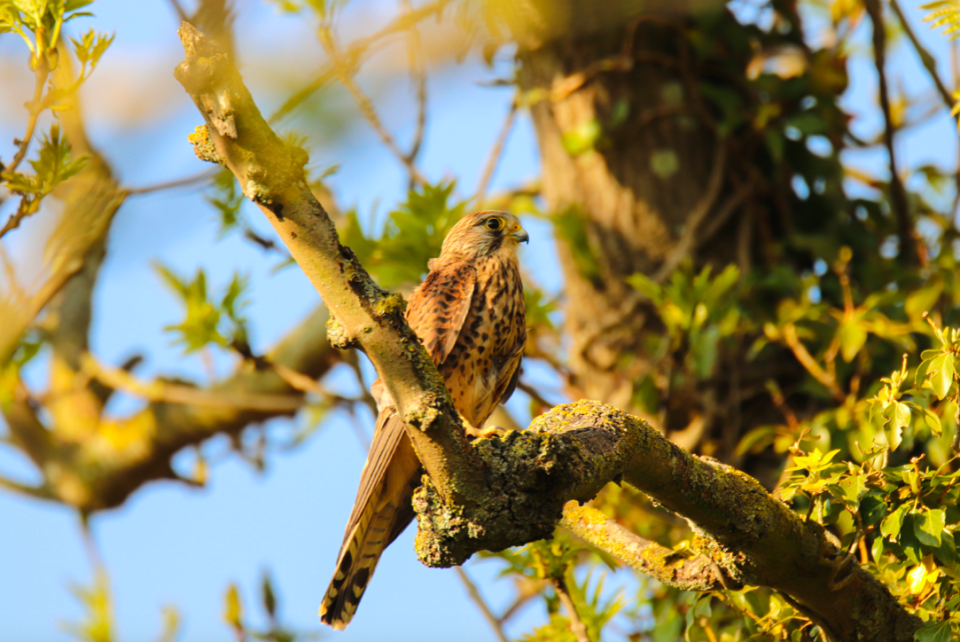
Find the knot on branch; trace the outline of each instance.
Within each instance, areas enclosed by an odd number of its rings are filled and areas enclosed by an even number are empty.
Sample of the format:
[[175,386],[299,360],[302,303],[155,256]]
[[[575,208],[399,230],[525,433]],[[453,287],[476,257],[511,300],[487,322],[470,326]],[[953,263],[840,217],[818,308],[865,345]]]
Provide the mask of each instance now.
[[415,494],[413,504],[420,520],[416,546],[419,559],[428,566],[443,567],[461,564],[479,550],[497,551],[551,536],[561,516],[564,504],[571,499],[587,502],[607,483],[621,477],[634,452],[636,427],[646,424],[616,409],[598,402],[583,401],[557,407],[539,418],[529,430],[477,441],[472,448],[482,463],[482,481],[473,486],[477,491],[459,493],[462,500],[455,504],[444,501],[428,477]]

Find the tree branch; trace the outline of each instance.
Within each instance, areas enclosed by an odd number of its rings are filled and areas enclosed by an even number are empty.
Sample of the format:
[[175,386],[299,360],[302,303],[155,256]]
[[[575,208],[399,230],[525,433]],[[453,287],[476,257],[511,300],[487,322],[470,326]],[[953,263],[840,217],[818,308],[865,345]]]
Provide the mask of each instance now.
[[621,561],[638,571],[657,580],[663,584],[687,591],[706,591],[721,590],[733,584],[722,573],[718,565],[706,555],[692,556],[688,553],[674,551],[636,535],[608,518],[597,509],[571,501],[564,506],[560,525],[594,546],[608,552]]
[[[479,493],[473,486],[480,480],[479,462],[467,439],[442,378],[405,319],[403,297],[386,292],[375,283],[350,250],[341,245],[333,222],[308,187],[303,169],[308,159],[306,153],[283,142],[265,122],[229,57],[186,22],[179,31],[187,55],[174,74],[193,99],[208,124],[191,137],[199,158],[225,164],[237,177],[245,195],[258,204],[330,310],[335,322],[330,324],[331,339],[338,348],[358,346],[363,349],[385,381],[421,460],[444,497],[454,499]],[[457,467],[449,453],[456,452]]]
[[[402,298],[379,289],[348,248],[342,247],[332,222],[306,185],[303,170],[307,155],[281,141],[265,123],[230,59],[189,24],[179,30],[187,57],[175,72],[208,123],[192,139],[199,157],[224,164],[236,175],[246,195],[259,205],[337,320],[329,325],[331,337],[337,346],[358,345],[368,354],[388,388],[428,477],[414,495],[413,505],[420,518],[416,546],[419,559],[429,566],[457,566],[479,550],[498,550],[551,536],[568,500],[587,501],[611,480],[625,480],[696,525],[701,551],[733,582],[766,586],[782,591],[819,618],[835,640],[911,641],[920,620],[906,612],[883,585],[853,561],[839,571],[833,560],[845,554],[828,541],[821,525],[805,520],[768,494],[756,480],[734,469],[693,457],[638,419],[609,406],[589,401],[560,406],[537,418],[528,430],[468,443],[442,379],[404,320]],[[843,582],[844,590],[830,590]]]

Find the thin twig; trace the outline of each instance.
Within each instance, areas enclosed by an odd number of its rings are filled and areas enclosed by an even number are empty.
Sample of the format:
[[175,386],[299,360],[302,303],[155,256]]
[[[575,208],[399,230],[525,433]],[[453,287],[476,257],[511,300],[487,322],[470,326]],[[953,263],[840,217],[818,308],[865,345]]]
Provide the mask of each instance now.
[[920,245],[921,241],[917,238],[910,215],[908,199],[905,187],[899,175],[894,142],[895,126],[892,116],[887,78],[885,69],[886,49],[886,35],[880,0],[865,0],[865,7],[873,25],[873,35],[872,39],[875,63],[879,83],[880,103],[884,118],[884,142],[888,153],[890,177],[890,195],[891,205],[897,220],[899,229],[901,252],[907,263],[926,263],[925,257]]
[[418,184],[422,184],[426,182],[413,160],[405,153],[401,149],[393,136],[387,129],[380,118],[372,101],[361,88],[353,75],[354,71],[346,64],[334,41],[333,35],[319,38],[327,54],[333,63],[334,72],[338,79],[353,97],[357,103],[361,113],[381,140],[384,145],[402,162],[409,172],[411,181]]
[[209,170],[192,176],[151,185],[135,188],[129,188],[125,190],[127,195],[142,195],[175,188],[190,186],[210,180],[218,174],[220,170]]
[[52,492],[44,486],[29,486],[12,480],[4,476],[0,475],[0,489],[6,490],[10,492],[27,496],[35,499],[54,500],[55,498]]
[[496,617],[492,612],[475,584],[462,567],[458,566],[453,568],[464,586],[470,598],[476,605],[493,630],[494,634],[500,642],[509,642],[503,630],[501,620]]
[[700,225],[711,211],[719,196],[723,187],[726,167],[726,148],[725,141],[721,138],[716,141],[711,173],[708,179],[707,188],[685,222],[682,236],[652,278],[653,282],[660,283],[672,273],[686,256],[694,250]]
[[518,381],[517,388],[529,396],[537,403],[547,408],[551,408],[557,404],[552,403],[543,397],[536,388],[524,381]]
[[4,226],[0,230],[0,239],[9,232],[19,227],[22,220],[34,213],[29,206],[33,202],[24,195],[16,212],[11,215]]
[[565,581],[562,577],[553,578],[553,583],[558,596],[567,613],[570,623],[570,629],[579,642],[591,642],[587,632],[586,627],[580,618],[567,588]]
[[[416,22],[412,22],[409,29],[408,52],[411,75],[416,87],[417,115],[416,126],[410,150],[407,155],[410,162],[414,164],[421,150],[425,132],[427,105],[427,77],[421,37]],[[401,0],[407,15],[413,13],[413,8],[408,0]]]
[[952,109],[954,102],[951,93],[947,88],[940,77],[936,67],[936,62],[933,57],[920,42],[909,23],[899,4],[898,0],[889,0],[891,6],[894,12],[897,16],[904,31],[920,58],[921,62],[933,81],[945,105],[948,109]]
[[[359,66],[364,56],[369,55],[389,37],[405,31],[422,20],[441,13],[450,0],[440,0],[397,17],[382,29],[367,37],[356,40],[341,52],[341,60],[347,62],[349,66]],[[323,87],[335,77],[334,65],[332,64],[318,73],[314,80],[290,97],[267,121],[272,124],[285,117],[295,109],[314,93]]]
[[795,326],[791,323],[786,325],[783,330],[784,341],[804,367],[816,380],[829,389],[836,400],[841,402],[845,401],[845,395],[838,385],[835,378],[825,371],[815,360],[798,337]]
[[172,7],[177,14],[180,22],[189,21],[189,16],[185,11],[180,4],[178,0],[169,0]]
[[256,394],[241,392],[230,392],[204,389],[161,381],[144,381],[129,373],[117,368],[112,368],[98,362],[93,356],[88,354],[83,360],[83,369],[90,375],[106,385],[152,401],[182,404],[200,407],[221,407],[278,412],[296,411],[304,405],[303,398],[299,395]]
[[80,522],[81,539],[82,539],[85,551],[93,569],[97,573],[105,573],[106,569],[95,538],[90,527],[89,515],[79,514]]
[[39,115],[42,110],[42,98],[43,88],[49,75],[49,68],[44,57],[39,55],[37,68],[35,72],[35,86],[32,100],[27,106],[30,114],[28,120],[26,132],[10,165],[4,168],[5,172],[14,172],[25,157],[34,134]]
[[392,134],[388,130],[379,117],[371,99],[365,93],[345,66],[339,62],[339,55],[331,39],[322,39],[328,54],[334,62],[334,71],[340,81],[353,97],[357,103],[361,113],[381,140],[384,145],[402,162],[409,172],[411,181],[417,184],[422,184],[426,182],[416,165],[400,148]]
[[503,123],[497,138],[490,152],[477,188],[475,198],[475,202],[478,207],[482,207],[486,193],[502,154],[507,139],[513,127],[518,106],[516,96],[511,102],[507,115]]

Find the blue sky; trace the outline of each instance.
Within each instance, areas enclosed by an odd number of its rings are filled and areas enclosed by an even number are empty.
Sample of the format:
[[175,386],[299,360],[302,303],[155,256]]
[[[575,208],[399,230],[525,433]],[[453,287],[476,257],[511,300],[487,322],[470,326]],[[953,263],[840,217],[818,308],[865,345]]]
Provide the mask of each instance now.
[[[203,449],[216,463],[203,491],[161,482],[141,490],[123,508],[95,518],[93,528],[112,580],[120,641],[147,642],[159,635],[162,606],[175,605],[182,613],[184,642],[233,639],[220,620],[223,590],[237,581],[251,610],[262,570],[270,569],[277,584],[285,621],[303,629],[320,629],[315,612],[330,576],[365,454],[345,418],[332,419],[299,450],[271,455],[263,475],[227,452],[227,444],[216,439]],[[224,286],[237,268],[250,272],[254,350],[266,349],[319,301],[317,295],[296,267],[273,275],[261,252],[234,236],[217,241],[214,213],[195,192],[171,191],[129,199],[118,215],[95,299],[94,352],[112,364],[138,350],[150,356],[141,373],[196,376],[203,372],[198,358],[183,359],[161,327],[179,320],[180,309],[152,272],[149,261],[157,259],[186,274],[203,265],[214,286]],[[173,78],[172,69],[182,57],[173,14],[161,0],[97,0],[91,24],[118,37],[84,92],[91,138],[113,164],[125,185],[141,186],[190,175],[205,169],[194,157],[185,137],[201,119]],[[83,550],[75,516],[63,509],[0,493],[0,641],[53,642],[68,639],[57,624],[81,613],[67,586],[91,581],[91,570]],[[345,633],[325,635],[344,640],[450,640],[490,640],[492,635],[452,571],[426,569],[414,558],[411,528],[385,554],[356,619]],[[430,121],[421,168],[431,180],[457,176],[466,194],[473,190],[511,99],[510,91],[477,84],[510,71],[505,59],[492,72],[475,62],[436,71],[430,82]],[[249,85],[267,113],[280,85],[310,75],[323,61],[306,19],[283,15],[262,0],[239,0],[237,33]],[[341,206],[357,206],[362,213],[384,210],[402,198],[405,177],[370,130],[359,122],[342,132],[314,134],[313,162],[320,167],[343,163],[331,183]],[[957,155],[957,129],[944,114],[900,137],[901,163],[906,167],[931,162],[954,168]],[[862,137],[876,133],[880,120],[874,105],[875,74],[866,53],[870,29],[860,29],[845,108],[859,115],[853,126]],[[538,173],[536,142],[528,118],[519,116],[494,181],[494,188],[519,184]],[[547,226],[527,220],[532,242],[521,258],[539,282],[553,289],[560,284]],[[413,106],[407,87],[393,87],[376,95],[388,125],[405,141],[412,130]],[[20,89],[26,64],[22,42],[0,36],[0,87]],[[10,140],[22,132],[22,100],[0,89],[0,157],[11,156]],[[912,51],[900,46],[891,57],[891,75],[912,94],[930,89]],[[498,610],[510,602],[509,582],[495,580],[496,565],[482,562],[466,566]],[[355,29],[372,29],[396,5],[378,0],[357,0],[347,8]],[[13,254],[25,258],[45,224],[39,217],[3,242]],[[917,6],[903,7],[949,77],[947,44],[921,24]],[[518,635],[543,620],[538,605],[516,618],[507,633]],[[852,152],[850,159],[867,169],[883,166],[882,151]],[[0,470],[27,473],[24,464],[0,450]],[[254,209],[249,218],[266,230]],[[277,434],[292,428],[277,424]]]

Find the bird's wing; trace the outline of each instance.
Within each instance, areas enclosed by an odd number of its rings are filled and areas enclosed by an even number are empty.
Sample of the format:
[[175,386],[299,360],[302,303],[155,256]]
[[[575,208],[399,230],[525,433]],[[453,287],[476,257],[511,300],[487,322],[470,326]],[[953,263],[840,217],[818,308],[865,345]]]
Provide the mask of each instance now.
[[477,276],[475,269],[466,263],[453,263],[436,267],[413,293],[408,306],[407,317],[410,326],[419,337],[436,364],[440,365],[453,350],[471,308],[473,295],[476,286]]
[[[419,480],[420,463],[405,433],[404,426],[382,382],[378,378],[371,390],[381,407],[374,435],[361,478],[357,496],[347,525],[334,576],[320,608],[321,619],[337,629],[344,629],[352,618],[382,552],[405,528],[413,518],[411,503],[413,490]],[[476,281],[476,271],[466,264],[452,264],[435,269],[414,293],[408,306],[407,319],[423,343],[438,366],[452,351],[470,309]]]

